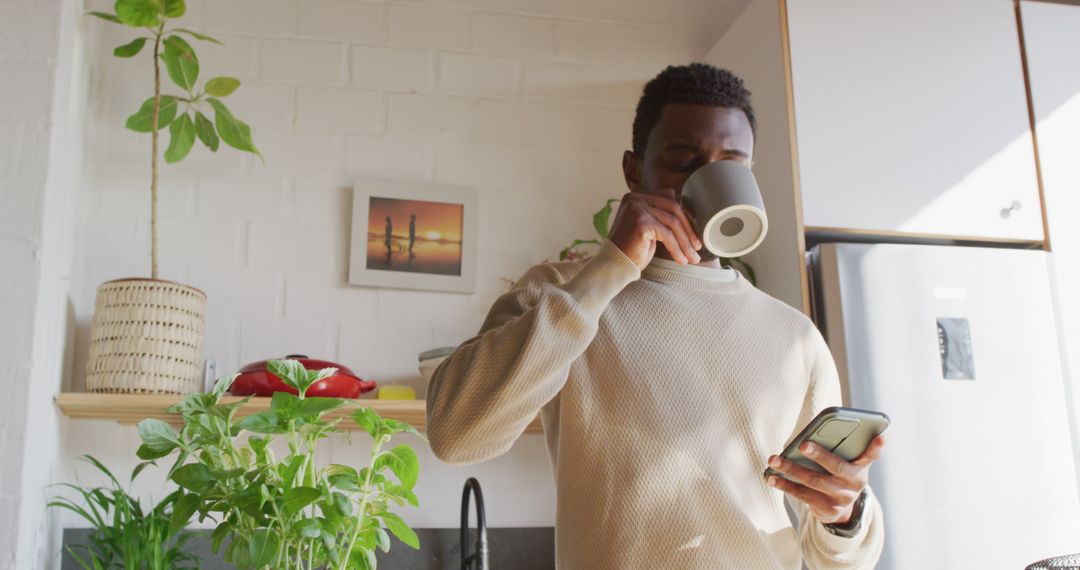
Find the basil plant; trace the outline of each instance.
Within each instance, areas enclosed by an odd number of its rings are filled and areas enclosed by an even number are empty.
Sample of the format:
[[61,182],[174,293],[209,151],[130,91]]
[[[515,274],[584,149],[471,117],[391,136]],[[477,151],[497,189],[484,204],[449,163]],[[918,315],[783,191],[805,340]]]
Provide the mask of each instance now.
[[[410,424],[382,417],[369,408],[359,408],[346,416],[340,413],[328,420],[327,413],[356,404],[353,400],[304,396],[310,385],[337,372],[334,368],[310,371],[294,360],[270,360],[267,369],[300,394],[274,393],[270,409],[237,419],[237,412],[251,397],[223,404],[222,397],[236,376],[219,381],[210,393],[191,394],[169,410],[182,415],[183,427],[177,432],[161,420],[147,419],[137,425],[142,444],[137,453],[141,459],[150,461],[177,454],[167,477],[181,488],[172,510],[171,525],[181,529],[192,516],[217,522],[210,539],[215,553],[225,546],[224,559],[240,568],[309,569],[376,569],[375,549],[389,551],[390,535],[418,550],[418,537],[390,507],[419,506],[414,490],[419,470],[416,453],[406,444],[383,449],[394,434],[404,432],[420,435]],[[342,431],[338,426],[341,421],[352,421],[373,439],[369,462],[360,469],[340,464],[319,465],[315,452],[319,441]],[[275,444],[284,451],[280,457],[274,451]]]

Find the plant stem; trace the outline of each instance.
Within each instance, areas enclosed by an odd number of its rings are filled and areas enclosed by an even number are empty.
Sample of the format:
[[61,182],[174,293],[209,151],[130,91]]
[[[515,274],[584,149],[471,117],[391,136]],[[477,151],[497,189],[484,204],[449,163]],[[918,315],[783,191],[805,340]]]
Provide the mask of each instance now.
[[362,491],[362,499],[355,529],[350,540],[344,556],[338,570],[345,570],[354,545],[364,521],[366,506],[370,492],[370,484],[375,462],[380,452],[383,441],[381,435],[375,442],[375,446],[372,452],[372,458],[369,464],[366,479]]
[[151,128],[152,142],[152,158],[151,167],[152,171],[151,192],[151,279],[158,279],[158,230],[157,225],[158,187],[158,125],[160,110],[161,89],[160,68],[160,47],[163,34],[164,24],[161,24],[156,31],[154,47],[152,55],[154,62],[154,98]]

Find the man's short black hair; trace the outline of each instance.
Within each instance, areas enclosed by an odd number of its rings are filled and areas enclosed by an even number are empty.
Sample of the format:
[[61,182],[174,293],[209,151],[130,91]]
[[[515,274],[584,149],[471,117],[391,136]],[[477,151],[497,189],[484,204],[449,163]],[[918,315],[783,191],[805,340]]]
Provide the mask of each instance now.
[[665,104],[695,104],[742,109],[747,117],[756,141],[756,122],[750,100],[750,93],[744,86],[742,79],[727,70],[703,63],[693,63],[688,65],[669,66],[646,84],[637,106],[633,124],[632,143],[634,152],[640,155],[644,153],[651,130],[659,122]]

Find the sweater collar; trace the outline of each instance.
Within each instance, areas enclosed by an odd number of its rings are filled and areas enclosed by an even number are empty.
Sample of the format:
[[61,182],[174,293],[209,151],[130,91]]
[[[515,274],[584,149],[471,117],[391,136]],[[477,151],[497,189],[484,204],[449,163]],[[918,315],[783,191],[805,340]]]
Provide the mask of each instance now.
[[642,277],[649,280],[693,289],[723,292],[737,292],[745,290],[750,286],[749,281],[738,271],[730,267],[725,267],[720,269],[693,265],[682,265],[673,261],[654,256],[650,262],[642,271]]

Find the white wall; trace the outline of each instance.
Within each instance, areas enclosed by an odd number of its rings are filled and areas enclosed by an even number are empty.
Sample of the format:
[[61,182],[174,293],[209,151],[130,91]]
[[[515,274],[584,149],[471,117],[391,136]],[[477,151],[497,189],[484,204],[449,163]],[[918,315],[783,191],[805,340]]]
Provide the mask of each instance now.
[[778,0],[752,0],[704,58],[708,63],[731,70],[742,78],[750,91],[757,121],[757,138],[754,151],[754,171],[762,193],[769,219],[768,235],[760,247],[745,258],[754,267],[758,287],[799,310],[804,310],[799,270],[802,260],[799,244],[801,228],[796,224],[798,204],[795,199],[795,176],[790,138],[787,84],[784,68],[779,4]]
[[[256,143],[267,157],[265,163],[226,148],[213,157],[200,146],[186,162],[161,170],[161,275],[205,290],[209,297],[205,353],[225,372],[255,360],[297,352],[341,362],[375,381],[407,383],[425,391],[415,367],[420,350],[459,343],[475,333],[493,300],[530,265],[555,256],[571,239],[591,235],[591,213],[626,189],[620,171],[621,152],[629,147],[633,109],[643,83],[667,65],[700,59],[723,29],[722,18],[736,2],[538,2],[482,0],[443,2],[351,2],[336,0],[191,0],[183,25],[220,37],[228,46],[197,45],[204,77],[228,73],[244,81],[230,102],[236,115],[252,124]],[[152,90],[146,61],[113,59],[111,49],[131,36],[95,20],[105,39],[93,52],[84,211],[78,226],[79,264],[71,296],[79,326],[72,388],[81,389],[95,286],[107,279],[148,274],[148,138],[123,129],[123,121]],[[480,261],[475,295],[365,289],[346,286],[351,186],[355,181],[391,179],[474,186],[480,195]],[[473,467],[450,467],[421,450],[420,509],[402,513],[415,526],[457,527],[461,486],[468,475],[478,476],[484,488],[490,526],[553,525],[554,498],[549,464],[541,436],[526,436],[504,457]],[[134,466],[135,430],[105,422],[66,421],[66,479],[91,472],[73,459],[83,453],[93,453],[122,474]],[[367,451],[359,436],[352,447],[337,441],[326,449],[334,462],[357,464]],[[158,474],[148,474],[140,489],[161,494]]]
[[1076,32],[1080,24],[1080,6],[1074,6],[1025,1],[1021,4],[1033,101],[1037,121],[1036,126],[1047,211],[1047,219],[1053,259],[1053,277],[1056,288],[1065,363],[1071,378],[1070,385],[1075,417],[1076,431],[1080,435],[1080,409],[1075,408],[1080,397],[1080,226],[1076,223],[1080,212],[1080,162],[1076,159],[1080,146],[1080,77],[1075,72],[1080,62],[1080,39]]
[[63,370],[69,366],[68,352],[73,327],[68,300],[75,214],[80,199],[75,181],[82,168],[82,118],[85,114],[85,61],[77,51],[80,33],[77,1],[64,0],[51,2],[0,2],[0,77],[6,86],[0,92],[0,259],[4,259],[4,277],[0,287],[0,383],[5,393],[0,405],[0,541],[0,568],[45,568],[56,557],[58,517],[45,509],[48,490],[43,486],[61,475],[60,418],[51,400],[60,387]]

